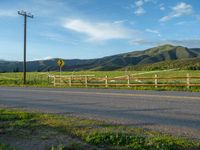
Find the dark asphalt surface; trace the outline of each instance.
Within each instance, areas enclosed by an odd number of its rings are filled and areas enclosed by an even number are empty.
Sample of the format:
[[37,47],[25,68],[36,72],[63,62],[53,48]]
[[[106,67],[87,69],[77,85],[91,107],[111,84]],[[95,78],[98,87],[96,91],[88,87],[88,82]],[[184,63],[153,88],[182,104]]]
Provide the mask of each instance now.
[[8,106],[9,107],[19,107],[46,112],[57,113],[70,113],[82,116],[87,116],[92,118],[112,121],[129,125],[134,125],[161,131],[178,135],[188,136],[200,139],[200,93],[184,92],[151,91],[116,90],[106,89],[74,89],[46,88],[14,87],[0,87],[0,107]]

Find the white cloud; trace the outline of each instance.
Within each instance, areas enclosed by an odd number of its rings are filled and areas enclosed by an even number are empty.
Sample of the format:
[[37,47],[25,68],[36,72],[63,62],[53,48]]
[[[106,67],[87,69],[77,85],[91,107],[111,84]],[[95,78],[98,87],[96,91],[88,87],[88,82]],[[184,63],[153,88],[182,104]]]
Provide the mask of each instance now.
[[135,39],[130,41],[129,40],[129,44],[134,45],[141,45],[147,41],[143,39]]
[[17,17],[18,16],[17,11],[11,10],[0,10],[0,17]]
[[48,60],[54,58],[51,56],[46,56],[48,57],[44,57],[43,60]]
[[112,23],[118,24],[122,24],[128,20],[117,20]]
[[146,13],[145,9],[143,8],[146,3],[150,2],[155,3],[155,0],[136,0],[134,6],[133,6],[135,9],[134,14],[140,16],[138,15],[142,15]]
[[163,11],[165,10],[165,8],[164,4],[160,4],[159,7],[160,10]]
[[88,40],[93,41],[101,41],[115,39],[128,39],[132,37],[137,31],[125,28],[120,24],[105,22],[91,22],[79,19],[70,19],[72,20],[68,20],[64,21],[63,26],[64,27],[71,30],[84,34],[88,36]]
[[144,8],[143,7],[143,6],[145,2],[144,0],[137,0],[135,3],[135,9],[134,14],[139,15],[137,16],[144,14],[145,12]]
[[153,41],[149,40],[139,39],[140,40],[135,40],[131,41],[131,44],[134,45],[142,45],[153,46],[157,46],[161,45],[168,44],[179,46],[183,46],[191,48],[200,48],[200,39],[191,39],[175,40],[167,40]]
[[43,58],[33,58],[33,61],[44,60],[54,59],[53,58],[52,56],[47,56]]
[[179,3],[175,6],[173,7],[171,13],[170,13],[166,16],[163,17],[159,20],[162,22],[168,21],[174,18],[177,18],[183,16],[191,15],[193,13],[193,9],[191,5],[189,4],[183,3],[185,2],[181,2]]
[[146,13],[144,9],[145,8],[139,7],[134,11],[134,14],[138,15],[142,15],[142,14]]
[[135,2],[136,7],[140,7],[143,6],[144,2],[143,0],[139,0]]
[[157,30],[147,29],[144,31],[149,32],[155,34],[160,37],[161,35],[159,31]]
[[182,21],[175,24],[176,25],[183,25],[187,22],[184,21]]

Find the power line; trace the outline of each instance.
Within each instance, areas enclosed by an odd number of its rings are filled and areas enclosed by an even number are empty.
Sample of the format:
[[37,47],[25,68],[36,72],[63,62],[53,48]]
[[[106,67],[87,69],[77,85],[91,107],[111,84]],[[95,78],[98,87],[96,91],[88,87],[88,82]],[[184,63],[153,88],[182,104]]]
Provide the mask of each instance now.
[[26,31],[27,17],[32,18],[33,18],[33,15],[30,13],[26,13],[28,12],[21,10],[23,11],[18,11],[18,14],[24,16],[24,58],[23,69],[24,77],[23,75],[24,79],[23,77],[24,83],[25,85],[26,83]]

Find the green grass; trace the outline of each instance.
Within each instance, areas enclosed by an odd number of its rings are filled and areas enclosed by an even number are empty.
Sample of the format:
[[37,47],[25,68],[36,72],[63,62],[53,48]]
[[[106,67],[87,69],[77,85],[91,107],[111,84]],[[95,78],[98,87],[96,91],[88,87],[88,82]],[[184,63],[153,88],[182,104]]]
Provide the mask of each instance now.
[[[23,85],[23,73],[0,73],[0,85]],[[30,85],[42,85],[47,86],[49,84],[48,79],[47,73],[41,73],[33,72],[29,72],[31,73],[27,73],[27,84]]]
[[[170,70],[168,71],[88,71],[68,72],[62,72],[61,76],[62,75],[95,75],[95,77],[103,77],[107,76],[112,78],[113,77],[128,75],[132,75],[135,77],[152,77],[156,74],[160,77],[178,77],[185,76],[185,78],[188,72],[191,76],[200,76],[200,71],[184,70]],[[27,85],[25,86],[53,87],[53,83],[52,85],[53,80],[52,78],[48,78],[48,73],[46,72],[28,72],[27,75]],[[0,85],[9,86],[23,86],[23,73],[0,73]],[[166,87],[168,88],[162,87],[157,88],[151,87],[132,87],[131,89],[138,90],[167,90],[174,90],[195,91],[200,91],[200,87],[191,87],[189,90],[185,87]],[[174,80],[160,80],[157,82],[162,83],[186,83],[186,79],[178,80]],[[189,82],[194,83],[200,83],[200,79],[193,79]],[[154,81],[153,79],[143,81],[142,79],[141,82],[146,83],[153,83]],[[54,75],[58,75],[61,73],[57,72],[52,72],[50,74]],[[130,89],[130,88],[123,87],[123,89]],[[126,81],[122,82],[126,84]],[[132,81],[133,84],[136,81]],[[106,87],[102,87],[100,88],[104,88]],[[114,87],[113,87],[111,88],[116,88]]]
[[0,143],[0,150],[19,150],[15,148],[14,148],[11,146],[7,144]]
[[[146,150],[200,150],[200,140],[193,140],[181,137],[177,137],[156,132],[142,129],[131,126],[112,124],[101,121],[94,120],[78,117],[66,115],[47,114],[39,113],[33,113],[17,109],[5,109],[1,108],[0,111],[0,126],[1,132],[3,132],[5,137],[7,136],[15,138],[16,141],[20,142],[20,140],[26,139],[33,140],[36,133],[40,133],[39,136],[35,136],[42,141],[50,138],[58,136],[59,134],[68,136],[77,141],[73,142],[60,144],[59,142],[51,144],[47,145],[47,149],[56,150],[75,149],[96,149],[100,148],[105,149],[123,149]],[[12,150],[12,142],[7,141],[7,144],[0,144],[0,149],[3,150],[9,149],[6,147],[8,147]],[[45,134],[52,132],[53,130],[54,134]],[[1,138],[0,136],[0,143],[2,143]]]

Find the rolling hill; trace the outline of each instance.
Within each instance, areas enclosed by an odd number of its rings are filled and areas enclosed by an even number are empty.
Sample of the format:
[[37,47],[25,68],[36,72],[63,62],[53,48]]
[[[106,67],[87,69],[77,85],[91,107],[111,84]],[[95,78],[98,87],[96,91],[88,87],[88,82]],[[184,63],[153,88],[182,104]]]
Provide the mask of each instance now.
[[[179,46],[168,45],[164,45],[160,46],[141,51],[135,51],[111,56],[95,59],[90,59],[84,60],[78,59],[64,60],[66,65],[64,66],[63,70],[66,71],[93,70],[107,70],[128,69],[145,70],[168,69],[174,68],[191,69],[200,69],[200,48],[190,48]],[[27,62],[27,71],[55,71],[59,69],[56,62],[57,62],[58,58],[46,60],[31,61]],[[10,61],[0,60],[0,72],[17,72],[23,70],[23,62],[15,61]]]

